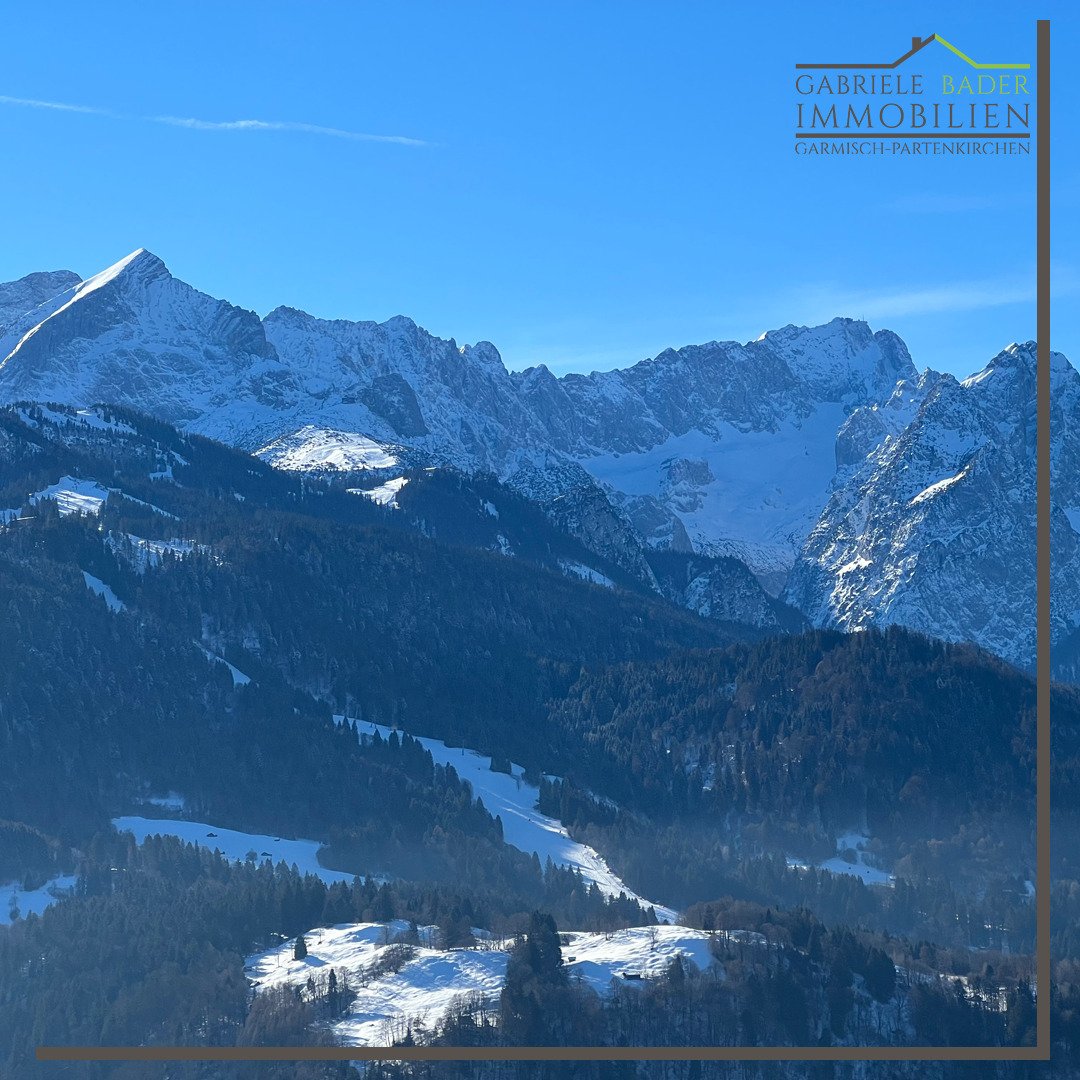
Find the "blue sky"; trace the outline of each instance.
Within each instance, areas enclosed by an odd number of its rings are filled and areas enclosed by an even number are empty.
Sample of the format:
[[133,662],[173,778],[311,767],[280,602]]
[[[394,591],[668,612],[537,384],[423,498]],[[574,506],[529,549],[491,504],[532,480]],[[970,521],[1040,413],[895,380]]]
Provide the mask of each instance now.
[[[793,154],[795,61],[891,59],[917,34],[940,33],[979,60],[1034,60],[1035,16],[1051,17],[1054,32],[1055,346],[1080,361],[1077,108],[1068,73],[1080,63],[1080,25],[1071,2],[939,4],[773,4],[561,2],[400,4],[245,2],[225,4],[53,4],[20,10],[19,48],[7,50],[0,80],[0,129],[6,151],[0,186],[5,213],[0,280],[62,266],[87,276],[137,247],[153,249],[183,280],[262,313],[284,303],[327,317],[383,319],[405,313],[439,336],[494,341],[512,368],[544,361],[557,372],[622,366],[671,346],[719,338],[750,339],[767,328],[849,314],[901,333],[918,363],[967,375],[1010,341],[1034,337],[1034,157],[991,160],[802,159]],[[85,112],[20,104],[12,99],[77,105]]]

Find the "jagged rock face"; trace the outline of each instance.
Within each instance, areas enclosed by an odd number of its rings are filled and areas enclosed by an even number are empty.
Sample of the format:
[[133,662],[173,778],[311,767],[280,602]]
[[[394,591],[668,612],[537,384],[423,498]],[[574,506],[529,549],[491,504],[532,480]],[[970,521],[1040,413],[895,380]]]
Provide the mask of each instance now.
[[[10,308],[37,308],[13,317],[1,343],[1,399],[48,399],[83,405],[101,400],[130,404],[196,431],[254,451],[309,426],[359,434],[380,443],[409,446],[434,463],[493,473],[527,490],[538,486],[536,461],[544,458],[552,487],[569,464],[580,463],[595,482],[652,519],[649,541],[665,547],[689,542],[701,551],[744,557],[761,576],[781,582],[824,503],[835,467],[834,438],[846,410],[887,400],[899,378],[918,379],[906,350],[896,336],[844,318],[817,328],[785,327],[746,345],[723,341],[668,351],[621,371],[556,378],[544,368],[510,374],[491,343],[464,346],[434,337],[403,316],[380,323],[321,320],[290,308],[277,308],[264,319],[198,292],[172,277],[159,259],[141,250],[86,282],[71,281],[72,275],[36,275],[0,289]],[[59,293],[38,306],[55,285]]]
[[103,402],[133,405],[163,419],[215,433],[226,441],[239,442],[244,429],[266,413],[289,408],[297,396],[297,386],[266,340],[259,318],[253,313],[213,299],[172,277],[159,258],[140,250],[94,277],[70,286],[46,304],[47,316],[40,306],[12,321],[1,341],[0,386],[5,400],[31,399],[81,405]]
[[21,316],[37,308],[59,294],[79,284],[81,280],[77,274],[69,271],[32,273],[16,281],[0,285],[0,337],[6,336],[7,328]]
[[624,370],[554,379],[543,367],[516,376],[523,395],[547,427],[552,445],[579,456],[645,452],[669,439],[697,431],[718,439],[729,426],[740,431],[775,431],[784,423],[807,419],[822,402],[856,405],[887,398],[900,378],[917,379],[917,372],[901,340],[889,331],[872,332],[864,322],[838,318],[823,326],[812,328],[788,326],[749,343],[715,342],[667,351]]
[[756,627],[770,633],[799,630],[806,625],[799,615],[768,595],[758,580],[743,562],[733,558],[715,558],[681,552],[650,552],[649,560],[662,594],[674,603],[706,618]]
[[935,371],[926,371],[915,382],[901,378],[886,401],[856,408],[849,415],[838,432],[836,442],[836,464],[839,471],[859,465],[888,437],[897,437],[913,419],[919,407],[936,384],[943,376]]
[[484,343],[459,349],[455,342],[435,338],[407,318],[397,317],[382,323],[319,320],[293,309],[278,308],[264,322],[267,337],[290,370],[298,374],[309,421],[314,417],[327,426],[361,432],[383,442],[404,443],[427,453],[432,460],[470,470],[500,472],[508,456],[523,446],[542,445],[543,433],[521,403],[512,380],[493,345]]
[[693,544],[680,518],[653,496],[628,496],[612,491],[610,495],[622,509],[641,538],[649,549],[689,553],[694,551]]
[[[980,373],[963,382],[941,375],[908,425],[885,439],[867,458],[839,475],[835,489],[792,574],[785,597],[817,624],[853,629],[898,623],[950,641],[973,641],[1020,665],[1032,665],[1035,653],[1035,344],[1009,346]],[[1080,613],[1080,437],[1077,430],[1080,377],[1061,355],[1054,353],[1052,390],[1053,498],[1053,637],[1060,640],[1076,628]]]
[[558,496],[545,507],[555,524],[580,541],[587,549],[602,556],[653,590],[658,588],[653,572],[646,559],[639,537],[629,521],[595,485],[582,485]]
[[[633,499],[647,499],[677,519],[697,551],[718,556],[734,556],[746,561],[773,593],[780,590],[799,549],[824,506],[836,468],[836,433],[852,409],[888,403],[901,379],[918,388],[919,376],[901,341],[887,330],[874,333],[863,322],[839,318],[819,328],[785,327],[748,344],[714,343],[671,351],[604,378],[605,396],[620,402],[609,432],[594,376],[562,379],[581,413],[592,418],[589,444],[575,447],[585,468],[599,481]],[[623,433],[622,416],[643,417]],[[657,526],[653,531],[661,540],[673,530]]]
[[[489,342],[465,347],[436,338],[402,316],[380,323],[323,320],[283,307],[263,319],[178,282],[155,256],[141,250],[85,282],[69,272],[34,275],[0,287],[0,401],[37,400],[84,406],[101,401],[131,406],[263,456],[283,467],[320,471],[438,465],[493,475],[540,504],[563,529],[649,587],[660,588],[646,556],[653,549],[743,560],[773,595],[783,594],[818,623],[851,627],[898,622],[947,638],[976,641],[1019,663],[1030,662],[1033,636],[1033,399],[1030,346],[1012,348],[967,382],[916,369],[899,337],[846,318],[813,328],[787,326],[748,343],[714,342],[671,350],[621,371],[556,377],[543,367],[511,374]],[[1055,635],[1080,642],[1074,598],[1080,477],[1073,436],[1077,374],[1060,358],[1055,369]],[[683,602],[715,607],[720,601],[703,585]]]

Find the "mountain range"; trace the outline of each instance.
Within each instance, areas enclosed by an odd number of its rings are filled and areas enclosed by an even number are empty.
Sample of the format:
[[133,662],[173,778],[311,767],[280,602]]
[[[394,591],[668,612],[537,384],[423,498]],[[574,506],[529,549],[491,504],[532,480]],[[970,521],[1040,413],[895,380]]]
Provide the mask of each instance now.
[[[489,479],[537,505],[549,521],[604,564],[567,559],[569,572],[605,583],[620,575],[699,614],[774,628],[798,611],[813,625],[854,630],[897,623],[945,640],[974,642],[1025,668],[1034,662],[1034,550],[1035,349],[1032,343],[1010,345],[968,380],[918,369],[898,335],[843,317],[817,327],[785,326],[748,343],[714,342],[671,349],[621,370],[556,377],[544,366],[509,372],[494,345],[439,339],[401,315],[381,323],[322,319],[282,306],[263,317],[200,292],[171,275],[162,260],[142,249],[86,280],[68,271],[36,273],[0,287],[0,403],[52,402],[81,407],[102,403],[125,406],[257,455],[278,468],[350,484],[392,507],[406,504],[408,487],[430,468]],[[1080,376],[1064,357],[1054,354],[1052,387],[1054,600],[1053,625],[1060,674],[1073,675],[1080,614],[1080,455],[1076,426]],[[513,555],[491,506],[489,547]]]

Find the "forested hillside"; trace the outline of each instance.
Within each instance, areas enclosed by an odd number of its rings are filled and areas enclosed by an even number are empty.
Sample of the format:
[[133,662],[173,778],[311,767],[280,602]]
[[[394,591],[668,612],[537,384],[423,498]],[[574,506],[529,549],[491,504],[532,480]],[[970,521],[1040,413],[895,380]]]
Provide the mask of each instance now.
[[[384,507],[338,483],[282,473],[251,457],[122,410],[31,407],[0,412],[0,633],[7,645],[0,673],[0,883],[16,897],[0,935],[0,1061],[23,1080],[36,1042],[302,1042],[331,1037],[326,1026],[348,1000],[249,992],[243,957],[319,926],[400,919],[438,926],[448,945],[471,942],[474,929],[522,939],[512,950],[499,1018],[464,1006],[424,1032],[426,1040],[488,1043],[538,1037],[617,1044],[637,1039],[1024,1043],[1030,1039],[1035,695],[1030,677],[973,647],[945,645],[905,631],[807,632],[779,604],[767,610],[775,629],[696,615],[610,567],[604,584],[565,571],[560,560],[586,557],[576,540],[491,479],[419,476],[411,502]],[[543,935],[651,924],[654,912],[507,843],[502,821],[447,759],[439,764],[415,735],[491,755],[490,768],[539,789],[539,812],[593,850],[637,895],[678,909],[689,926],[754,935],[736,956],[716,949],[726,982],[679,967],[631,993],[591,999],[561,978]],[[1079,872],[1075,858],[1080,695],[1065,686],[1054,691],[1056,1029],[1066,1044],[1074,1040]],[[267,851],[230,865],[209,851],[215,827],[316,841],[322,866],[343,872],[334,885],[267,862]],[[110,822],[126,815],[209,823],[199,848],[119,837]],[[86,1065],[54,1074],[97,1080],[174,1075],[209,1080],[250,1072],[193,1068],[185,1073]],[[710,604],[747,585],[734,560],[709,562]],[[22,912],[16,898],[63,876],[77,882],[74,895]],[[700,568],[674,555],[653,561],[666,590]],[[490,551],[491,503],[514,554]],[[347,1068],[314,1067],[281,1076],[342,1077]],[[475,504],[475,525],[444,526]]]

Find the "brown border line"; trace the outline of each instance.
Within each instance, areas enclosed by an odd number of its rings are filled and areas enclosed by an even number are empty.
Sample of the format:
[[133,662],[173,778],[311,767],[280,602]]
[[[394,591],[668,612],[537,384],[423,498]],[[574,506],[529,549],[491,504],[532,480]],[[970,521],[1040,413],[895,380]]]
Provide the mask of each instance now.
[[1050,441],[1051,381],[1050,338],[1051,321],[1050,254],[1051,246],[1050,111],[1050,20],[1037,20],[1037,90],[1036,307],[1037,377],[1036,383],[1037,441],[1036,473],[1037,683],[1036,825],[1037,839],[1036,897],[1037,1045],[1050,1056],[1051,953],[1050,932],[1051,903],[1050,804],[1051,784],[1051,727],[1050,704],[1051,676],[1050,636],[1051,632],[1051,553],[1050,534],[1051,512],[1051,452]]
[[977,1061],[1049,1060],[1038,1046],[1032,1047],[751,1047],[642,1047],[638,1046],[528,1047],[149,1047],[38,1047],[38,1061],[370,1061],[532,1061],[619,1060],[646,1061],[707,1060],[758,1061],[861,1061],[956,1060]]
[[1036,465],[1037,571],[1037,698],[1036,803],[1037,863],[1036,880],[1037,1042],[1033,1047],[490,1047],[92,1047],[38,1046],[37,1061],[177,1061],[424,1060],[553,1060],[908,1061],[954,1060],[969,1061],[1045,1061],[1051,1059],[1050,1002],[1051,966],[1050,943],[1050,546],[1050,172],[1050,20],[1037,20],[1037,210],[1036,219],[1037,302],[1037,461]]
[[[795,69],[822,69],[887,70],[896,68],[931,43],[936,35],[932,33],[896,60],[890,63],[795,63]],[[913,37],[913,42],[918,39]]]

